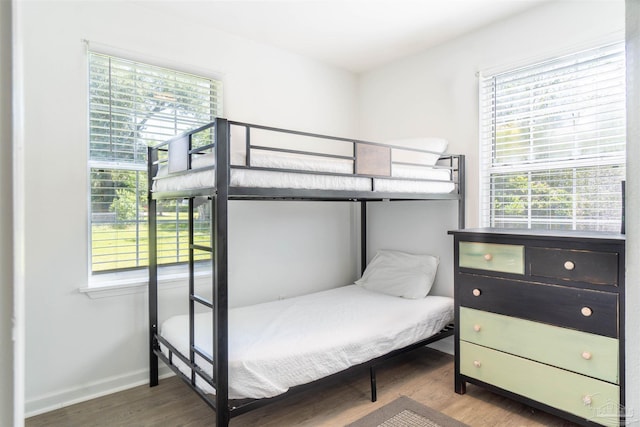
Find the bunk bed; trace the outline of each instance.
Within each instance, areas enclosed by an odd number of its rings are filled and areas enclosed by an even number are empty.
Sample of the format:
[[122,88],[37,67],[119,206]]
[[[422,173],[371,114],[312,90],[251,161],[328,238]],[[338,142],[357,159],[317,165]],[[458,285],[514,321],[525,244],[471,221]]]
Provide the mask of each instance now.
[[[159,384],[159,359],[164,362],[216,411],[216,426],[227,426],[231,418],[310,386],[318,381],[361,368],[369,369],[372,401],[376,400],[375,368],[385,360],[453,334],[452,317],[453,305],[451,298],[428,295],[438,258],[392,251],[379,251],[367,266],[367,202],[409,200],[457,200],[459,228],[464,228],[464,155],[443,155],[447,143],[436,139],[416,139],[378,143],[261,126],[218,118],[213,122],[148,149],[150,386]],[[360,205],[360,241],[362,278],[353,284],[314,294],[246,307],[228,309],[228,204],[230,200],[288,200],[349,201]],[[158,202],[165,200],[187,200],[189,228],[189,312],[158,324]],[[196,252],[207,252],[210,258],[211,298],[195,293]],[[194,241],[194,219],[197,207],[203,203],[210,205],[210,245]],[[402,280],[391,291],[379,288],[381,279],[387,282],[390,276]],[[405,318],[405,323],[387,320]],[[398,266],[408,269],[396,274]]]

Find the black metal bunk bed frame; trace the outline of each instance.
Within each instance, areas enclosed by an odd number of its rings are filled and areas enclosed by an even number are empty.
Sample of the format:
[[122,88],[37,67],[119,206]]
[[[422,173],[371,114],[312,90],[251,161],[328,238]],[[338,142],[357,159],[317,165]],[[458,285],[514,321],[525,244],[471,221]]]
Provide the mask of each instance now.
[[[367,202],[389,200],[458,200],[458,228],[464,228],[465,212],[465,176],[463,155],[448,155],[440,158],[448,161],[456,191],[448,194],[388,193],[369,191],[324,190],[230,187],[230,168],[239,168],[304,173],[308,171],[261,168],[230,165],[230,125],[246,127],[247,166],[251,148],[255,148],[299,154],[310,154],[301,151],[252,146],[250,138],[251,129],[281,132],[301,136],[348,142],[354,145],[353,156],[343,157],[357,162],[356,145],[386,146],[376,143],[230,121],[218,117],[214,122],[171,139],[148,149],[148,176],[149,268],[150,386],[159,384],[159,360],[161,360],[198,394],[216,412],[216,427],[228,426],[231,418],[299,391],[305,390],[318,382],[358,369],[369,368],[372,401],[376,401],[376,366],[388,359],[453,335],[453,325],[449,325],[431,337],[316,381],[291,388],[288,392],[271,398],[257,399],[229,400],[228,391],[228,250],[228,200],[295,200],[360,202],[361,233],[361,270],[366,267]],[[190,351],[187,358],[159,334],[158,315],[157,211],[157,201],[163,199],[188,199],[189,258],[188,262]],[[158,151],[168,151],[172,143],[183,144],[182,153],[187,156],[186,173],[191,169],[191,156],[213,149],[216,165],[207,168],[215,171],[215,187],[159,193],[152,192],[154,178],[161,162]],[[194,330],[195,304],[203,305],[213,311],[213,330],[214,355],[210,357],[195,345]],[[195,197],[207,197],[211,204],[211,246],[196,245],[194,241],[194,201]],[[212,260],[212,302],[195,293],[195,250],[210,252]],[[192,136],[211,128],[214,134],[214,143],[192,148]],[[197,376],[215,388],[216,394],[212,396],[196,386]],[[213,366],[213,376],[209,376],[195,361],[196,354]],[[190,368],[191,376],[184,375],[173,363],[173,357],[177,357]],[[354,170],[353,176],[370,178],[372,183],[378,176],[359,174]],[[161,351],[161,344],[168,349],[169,357]],[[344,176],[337,173],[321,172],[318,174]]]

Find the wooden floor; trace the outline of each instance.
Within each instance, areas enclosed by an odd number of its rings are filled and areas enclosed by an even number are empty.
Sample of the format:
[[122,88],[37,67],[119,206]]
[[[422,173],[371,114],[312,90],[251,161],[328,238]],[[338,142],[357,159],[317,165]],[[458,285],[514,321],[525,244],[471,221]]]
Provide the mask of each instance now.
[[[471,426],[507,426],[511,427],[556,426],[573,426],[575,425],[469,384],[465,395],[458,395],[453,392],[453,357],[427,347],[399,357],[379,368],[377,372],[378,402],[370,403],[368,371],[362,371],[348,377],[329,381],[311,389],[232,419],[231,427],[332,426],[343,426],[358,419],[400,396],[404,395],[442,412]],[[146,385],[30,418],[26,420],[26,427],[157,426],[211,426],[215,423],[212,410],[178,378],[162,379],[159,386],[151,388]]]

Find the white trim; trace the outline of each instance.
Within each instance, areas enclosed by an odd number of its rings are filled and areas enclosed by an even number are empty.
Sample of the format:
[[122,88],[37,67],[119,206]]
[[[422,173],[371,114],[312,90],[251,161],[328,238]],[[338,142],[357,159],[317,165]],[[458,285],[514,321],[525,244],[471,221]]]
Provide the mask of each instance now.
[[13,422],[14,427],[24,426],[25,402],[25,391],[26,329],[25,325],[26,313],[26,270],[25,241],[26,237],[25,167],[25,163],[24,84],[24,31],[22,9],[23,0],[12,0],[12,92],[13,182],[13,225],[14,229],[13,240],[13,284],[14,288],[13,297],[13,363],[14,367],[13,388],[14,399]]
[[[97,169],[120,170],[125,170],[147,172],[147,166],[145,163],[144,165],[132,163],[121,162],[113,161],[113,162],[101,160],[94,160],[88,159],[88,176],[90,176],[90,169]],[[87,180],[90,182],[90,179]]]
[[[144,61],[140,59],[132,59],[132,55],[113,47],[97,44],[83,40],[84,59],[88,68],[85,77],[86,98],[85,102],[87,151],[87,211],[89,220],[86,227],[87,237],[87,273],[90,277],[88,288],[93,288],[91,275],[95,268],[113,258],[114,253],[110,250],[105,253],[108,258],[101,262],[94,258],[94,236],[95,213],[93,203],[94,192],[92,186],[94,182],[113,182],[114,176],[101,178],[92,174],[95,169],[103,169],[109,171],[127,171],[135,181],[135,198],[136,216],[131,222],[137,224],[145,222],[138,214],[145,215],[139,201],[144,193],[138,184],[146,184],[139,173],[147,171],[146,148],[139,146],[139,142],[147,144],[168,139],[177,132],[181,133],[190,128],[204,125],[206,121],[222,113],[222,101],[217,95],[222,96],[222,80],[208,77],[205,72],[198,76],[175,67],[169,68],[157,65],[157,61]],[[156,113],[163,113],[167,106],[162,106],[161,111],[147,112],[139,102],[129,105],[121,112],[129,118],[141,112],[146,115],[144,120],[146,124],[127,137],[125,145],[130,148],[114,149],[113,155],[107,155],[108,160],[92,157],[101,157],[92,151],[97,148],[103,150],[103,144],[111,145],[111,131],[107,141],[101,140],[104,135],[99,129],[94,136],[91,122],[96,118],[95,113],[102,115],[100,106],[105,100],[110,106],[117,91],[112,94],[113,67],[119,66],[134,67],[122,78],[126,81],[134,81],[139,68],[159,72],[156,78],[165,83],[170,83],[179,77],[195,93],[201,94],[210,103],[205,109],[206,116],[187,119],[179,115],[169,115],[164,118],[158,116],[159,126],[150,125],[145,131],[146,126],[155,120]],[[109,82],[108,94],[101,95],[97,102],[90,86],[97,81],[100,83],[102,72]],[[130,251],[124,260],[136,265],[140,255],[137,251],[141,243],[141,231],[136,227],[134,241],[136,252]],[[132,162],[121,161],[120,154],[129,152],[132,147],[134,158]],[[120,245],[122,238],[114,235],[108,240]],[[116,274],[114,281],[123,289],[120,276]],[[126,280],[129,290],[124,293],[133,293],[131,280]],[[186,108],[200,108],[199,104],[189,104],[188,100],[183,100],[188,103]],[[91,75],[89,68],[98,70],[95,78]],[[108,186],[110,196],[118,191]],[[96,135],[100,141],[98,146],[94,147]],[[115,88],[120,87],[120,83],[115,82]],[[174,87],[170,86],[166,89],[172,91]],[[110,122],[112,118],[101,119]],[[142,284],[141,279],[134,283]],[[180,222],[178,217],[175,221]]]
[[575,43],[568,46],[550,48],[543,53],[532,55],[529,54],[518,59],[513,59],[503,63],[484,66],[479,66],[476,74],[479,83],[483,76],[492,76],[511,71],[550,60],[611,44],[623,42],[625,38],[624,28],[610,33],[607,35],[579,43]]
[[[25,416],[30,417],[66,407],[75,404],[83,402],[115,393],[135,387],[144,385],[149,383],[149,369],[144,369],[125,374],[113,376],[97,381],[80,386],[57,391],[34,398],[26,402],[25,409]],[[160,367],[160,378],[166,378],[174,375],[173,371],[165,365]]]
[[[148,288],[148,271],[146,270],[138,270],[114,273],[108,273],[101,275],[95,275],[90,278],[88,286],[79,288],[78,291],[93,299],[141,293],[146,292]],[[159,270],[158,283],[161,290],[175,288],[186,287],[188,282],[188,273],[184,272],[184,268],[174,267],[161,267]],[[209,284],[211,280],[211,273],[208,268],[195,273],[196,286]]]
[[[504,117],[496,124],[496,117],[501,113],[513,122],[527,119],[528,110],[518,112],[519,105],[516,96],[529,90],[527,75],[545,75],[545,85],[555,86],[556,71],[570,73],[572,80],[576,78],[574,72],[582,78],[582,71],[575,71],[565,66],[577,61],[581,64],[589,64],[589,69],[599,70],[601,66],[599,61],[605,54],[617,66],[611,75],[605,74],[608,82],[619,83],[621,76],[621,57],[624,53],[621,40],[619,40],[613,43],[604,44],[588,49],[578,49],[574,52],[524,66],[514,66],[512,70],[505,70],[500,73],[483,71],[478,73],[479,108],[478,112],[479,134],[479,171],[480,195],[479,210],[481,226],[493,226],[492,219],[494,206],[491,183],[492,177],[512,173],[535,173],[539,171],[560,171],[624,165],[625,157],[624,136],[618,128],[610,147],[618,151],[599,155],[585,154],[557,148],[555,157],[538,160],[531,156],[531,152],[524,155],[522,159],[516,158],[519,153],[506,159],[495,157],[502,149],[509,149],[510,142],[497,142],[495,138],[500,126],[507,119]],[[549,116],[554,115],[552,123],[563,123],[564,118],[555,119],[556,100],[543,103],[533,102],[533,109],[542,111]],[[545,135],[529,136],[530,142],[543,141],[550,153],[559,145],[554,132],[550,132],[549,140]],[[616,118],[622,117],[624,107],[619,104],[620,93],[616,91],[614,101]],[[529,202],[527,229],[536,221]],[[574,201],[572,218],[573,223],[581,223]],[[595,219],[593,226],[598,227],[604,224],[616,224]],[[511,89],[507,88],[512,79],[523,79]],[[567,193],[575,195],[585,193],[568,187]],[[600,123],[601,117],[593,114],[593,123]],[[608,193],[608,189],[597,189],[597,195]],[[585,137],[578,137],[578,145],[586,141]],[[552,215],[552,223],[556,223],[559,219]],[[509,219],[505,218],[508,222],[518,221],[514,218]],[[508,97],[503,95],[502,91],[510,93]],[[522,137],[522,142],[527,142],[527,138]],[[531,96],[524,99],[531,101]],[[535,117],[541,117],[539,112]],[[529,197],[531,199],[531,185]]]
[[[224,88],[224,83],[223,79],[225,75],[223,72],[213,71],[190,64],[169,59],[165,57],[160,57],[139,52],[95,41],[84,39],[82,41],[86,46],[87,51],[99,53],[136,62],[139,62],[168,69],[196,75],[217,80],[221,82]],[[221,96],[225,93],[222,91]]]
[[627,151],[626,220],[626,282],[625,298],[626,302],[625,317],[625,358],[626,362],[625,373],[627,419],[627,425],[636,425],[640,417],[640,363],[637,358],[640,350],[640,330],[636,327],[640,321],[640,314],[637,303],[640,299],[640,288],[636,285],[640,279],[640,205],[640,176],[638,172],[640,165],[640,2],[636,0],[626,0],[626,39],[627,93],[626,97],[627,107]]
[[477,164],[478,194],[479,198],[478,203],[477,222],[481,227],[490,222],[485,220],[485,213],[489,212],[490,199],[487,193],[486,187],[483,183],[488,171],[486,169],[482,163],[486,161],[483,154],[484,150],[483,141],[483,135],[482,131],[483,125],[483,99],[482,94],[483,88],[482,83],[484,79],[484,72],[480,71],[476,72],[477,92],[477,117],[478,121],[477,136],[477,155],[478,160]]
[[85,216],[86,220],[84,231],[84,240],[87,249],[86,253],[87,257],[85,261],[88,274],[91,270],[91,265],[93,254],[92,249],[91,199],[91,167],[88,162],[90,155],[90,125],[89,108],[90,90],[89,77],[90,73],[89,54],[86,43],[83,52],[83,59],[85,66],[85,73],[83,73],[83,79],[82,83],[84,90],[84,98],[82,116],[84,119],[82,123],[85,140],[85,158],[86,164],[84,180],[86,187],[86,207]]
[[3,205],[0,209],[0,255],[3,259],[0,263],[0,280],[3,284],[0,288],[0,343],[2,350],[0,354],[0,375],[4,378],[0,382],[0,424],[9,426],[14,424],[14,375],[16,346],[14,324],[14,292],[13,255],[14,251],[13,240],[14,211],[13,202],[13,116],[12,112],[13,104],[13,95],[12,74],[13,70],[12,31],[12,14],[13,2],[0,2],[0,139],[7,142],[3,147],[3,154],[0,161],[0,201]]

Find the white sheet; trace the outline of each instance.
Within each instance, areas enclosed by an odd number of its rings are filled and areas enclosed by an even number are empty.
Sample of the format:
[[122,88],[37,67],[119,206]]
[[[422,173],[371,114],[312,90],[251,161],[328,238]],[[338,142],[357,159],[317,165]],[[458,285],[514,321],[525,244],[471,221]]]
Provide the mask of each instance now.
[[[316,189],[358,191],[371,191],[371,180],[367,178],[320,175],[313,174],[313,172],[353,173],[353,162],[348,160],[323,158],[315,156],[296,155],[255,150],[251,155],[251,166],[260,167],[301,170],[309,173],[300,173],[238,169],[231,169],[229,185],[237,187]],[[374,179],[374,191],[424,193],[448,193],[454,190],[455,186],[451,181],[451,174],[449,170],[415,166],[393,165],[392,176],[396,178],[408,178],[400,180],[379,178]],[[167,174],[167,166],[161,166],[156,177],[160,178],[154,182],[154,191],[165,192],[212,187],[215,183],[215,173],[213,169],[198,171],[198,168],[211,167],[214,163],[214,155],[208,154],[193,160],[191,173],[164,178]],[[244,154],[235,153],[231,157],[231,165],[245,165]],[[420,181],[416,179],[427,179],[436,181]]]
[[[411,300],[369,291],[357,285],[349,285],[320,293],[229,310],[229,395],[230,399],[272,397],[285,392],[291,387],[313,381],[382,355],[433,335],[453,320],[453,298],[430,295],[423,299]],[[162,324],[161,334],[184,354],[188,354],[188,316],[180,315],[169,319]],[[196,342],[203,350],[212,351],[211,314],[196,314]],[[209,385],[200,380],[199,386],[208,393],[216,393]],[[211,375],[211,366],[200,359],[200,366]],[[185,367],[174,356],[173,361],[184,371]]]

